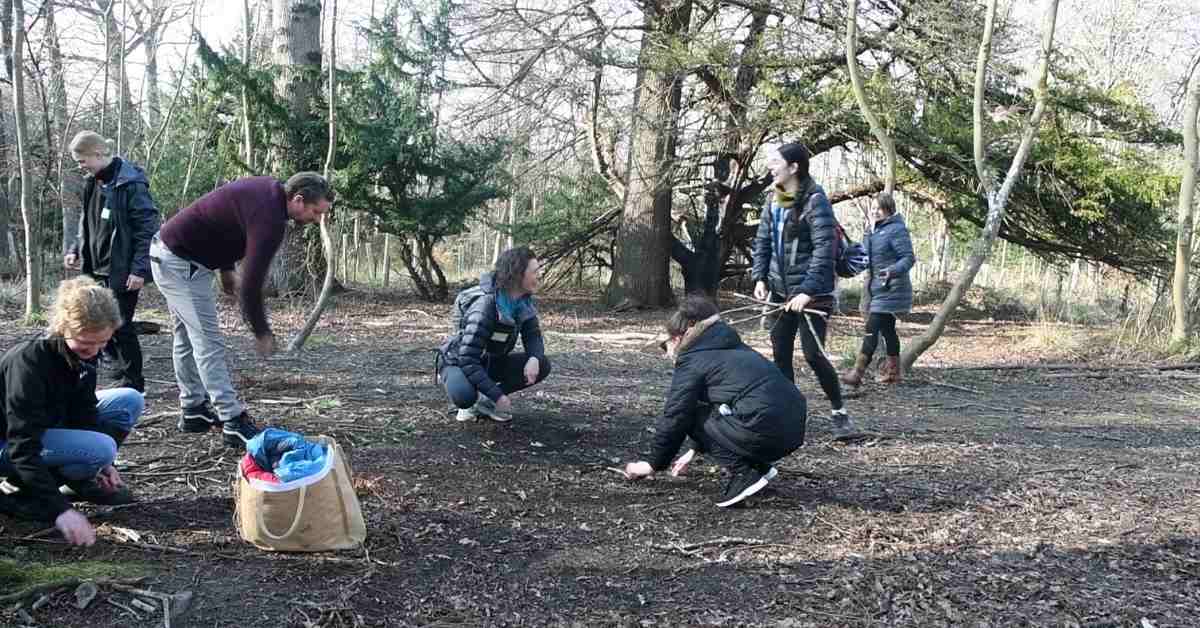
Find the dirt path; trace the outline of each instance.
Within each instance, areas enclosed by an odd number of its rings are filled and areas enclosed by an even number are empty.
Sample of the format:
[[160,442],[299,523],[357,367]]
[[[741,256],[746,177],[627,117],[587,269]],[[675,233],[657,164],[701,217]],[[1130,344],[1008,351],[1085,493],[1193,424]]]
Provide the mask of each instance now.
[[[718,475],[708,464],[694,464],[687,477],[631,484],[605,468],[643,452],[670,375],[662,358],[630,344],[586,339],[585,334],[657,330],[659,313],[618,319],[575,301],[542,302],[554,372],[546,383],[515,398],[517,418],[512,424],[457,423],[431,379],[432,352],[446,325],[442,306],[344,299],[302,358],[252,360],[246,332],[233,335],[239,389],[255,415],[279,426],[338,438],[350,452],[369,532],[364,550],[333,555],[285,556],[259,552],[240,541],[232,524],[231,479],[236,455],[222,448],[217,434],[199,437],[178,433],[168,334],[144,338],[151,382],[147,418],[120,456],[144,503],[132,508],[87,511],[111,533],[94,547],[77,551],[48,538],[24,539],[39,527],[0,518],[0,558],[52,566],[92,560],[149,575],[145,588],[196,593],[188,626],[449,626],[502,625],[725,626],[1194,625],[1200,614],[1200,447],[1195,380],[1128,372],[1072,374],[1040,372],[955,370],[954,365],[1020,359],[1021,326],[980,322],[959,325],[908,383],[892,390],[872,385],[850,403],[851,412],[879,437],[851,447],[830,442],[825,402],[810,375],[800,383],[810,402],[809,444],[780,465],[781,476],[746,509],[715,509]],[[154,626],[162,622],[99,602],[80,612],[64,592],[32,614],[40,626]],[[852,346],[851,319],[839,319],[833,352]],[[116,541],[113,526],[138,532],[142,546]],[[277,329],[293,331],[301,313],[275,314]],[[12,611],[0,611],[0,625],[21,625]],[[747,330],[747,339],[764,348],[763,332]],[[128,606],[128,594],[111,594],[112,600]],[[10,322],[4,348],[19,330]]]

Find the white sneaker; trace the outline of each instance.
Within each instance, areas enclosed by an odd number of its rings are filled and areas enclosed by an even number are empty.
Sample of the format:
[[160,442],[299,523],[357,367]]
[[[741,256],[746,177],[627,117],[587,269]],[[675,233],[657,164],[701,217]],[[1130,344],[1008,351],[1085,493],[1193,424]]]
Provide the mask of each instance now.
[[475,408],[467,408],[465,409],[458,409],[455,417],[457,422],[469,422],[474,421],[478,418],[478,414]]

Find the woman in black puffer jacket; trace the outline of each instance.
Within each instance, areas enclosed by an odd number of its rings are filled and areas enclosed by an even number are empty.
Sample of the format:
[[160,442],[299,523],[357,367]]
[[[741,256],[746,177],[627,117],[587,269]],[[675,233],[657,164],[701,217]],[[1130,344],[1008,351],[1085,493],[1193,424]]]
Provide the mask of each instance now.
[[[540,382],[550,374],[550,364],[545,355],[544,343],[532,297],[540,281],[539,262],[527,247],[519,247],[505,251],[498,257],[494,271],[483,275],[479,285],[463,291],[457,296],[452,313],[451,334],[439,349],[438,379],[458,410],[457,421],[470,421],[482,414],[496,421],[505,422],[512,419],[511,404],[508,395]],[[513,353],[519,335],[525,352]]]
[[676,462],[671,473],[680,474],[696,452],[704,453],[729,471],[717,506],[731,506],[760,490],[778,474],[772,463],[795,451],[804,441],[806,421],[806,400],[799,390],[760,354],[743,343],[735,330],[720,320],[716,306],[704,296],[690,296],[667,322],[668,340],[664,343],[676,366],[662,416],[657,423],[649,461],[630,462],[625,468],[626,478],[639,479],[666,468],[688,436],[696,445]]
[[767,164],[774,178],[775,193],[762,214],[754,242],[752,275],[756,298],[786,304],[785,312],[770,319],[774,362],[789,380],[794,381],[793,355],[796,336],[800,336],[803,353],[831,404],[831,417],[835,438],[853,439],[861,434],[851,419],[845,407],[837,372],[823,350],[827,331],[827,324],[835,305],[835,258],[837,234],[835,216],[824,190],[809,176],[809,152],[802,144],[789,143],[772,152]]

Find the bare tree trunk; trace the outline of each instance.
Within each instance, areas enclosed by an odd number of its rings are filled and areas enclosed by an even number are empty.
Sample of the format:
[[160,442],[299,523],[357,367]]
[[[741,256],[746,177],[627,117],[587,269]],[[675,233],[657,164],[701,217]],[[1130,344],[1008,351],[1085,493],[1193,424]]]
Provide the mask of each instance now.
[[1174,316],[1171,335],[1172,344],[1186,341],[1190,328],[1190,314],[1188,306],[1188,283],[1190,275],[1193,228],[1193,208],[1194,196],[1200,164],[1200,151],[1197,128],[1200,123],[1200,70],[1194,65],[1189,81],[1185,110],[1183,115],[1182,130],[1184,139],[1183,168],[1178,206],[1176,253],[1172,289]]
[[854,94],[862,114],[867,121],[886,158],[886,167],[884,179],[884,191],[889,194],[894,193],[895,186],[896,156],[895,144],[890,134],[868,101],[857,61],[858,51],[857,22],[858,0],[849,0],[847,19],[846,50],[847,64]]
[[[282,149],[277,154],[275,170],[285,177],[296,171],[317,169],[320,157],[312,157],[308,149],[312,142],[304,136],[305,121],[313,118],[312,103],[319,93],[321,61],[321,0],[274,0],[274,22],[278,27],[274,38],[275,63],[279,69],[275,84],[276,94],[286,105],[294,121],[281,139]],[[290,229],[270,268],[270,292],[285,294],[303,286],[304,274],[292,272],[298,266],[293,260],[304,260],[306,254],[302,227]]]
[[654,0],[643,4],[647,25],[642,42],[629,153],[622,220],[618,232],[612,273],[604,301],[610,306],[624,308],[634,306],[663,307],[675,302],[670,280],[672,185],[675,173],[678,114],[681,105],[683,72],[653,69],[649,62],[661,46],[667,48],[677,44],[690,31],[692,0]]
[[127,16],[128,0],[121,0],[122,14],[118,36],[119,65],[118,70],[118,77],[119,83],[118,90],[119,96],[117,122],[116,149],[117,155],[122,153],[125,127],[126,101],[123,95],[128,89],[126,78],[126,70],[125,31],[127,24]]
[[56,6],[54,0],[46,0],[41,8],[45,39],[49,52],[51,68],[50,95],[55,140],[52,149],[58,173],[58,204],[61,209],[63,230],[62,247],[64,251],[74,244],[76,229],[82,204],[81,197],[83,180],[75,164],[66,158],[65,151],[69,128],[67,97],[63,61],[55,18]]
[[27,278],[26,285],[25,322],[32,325],[41,312],[40,294],[41,290],[41,251],[39,234],[36,229],[36,217],[31,206],[30,189],[33,185],[30,174],[28,134],[26,116],[24,73],[25,23],[24,4],[22,0],[16,0],[13,4],[13,48],[12,52],[13,64],[12,72],[14,113],[17,141],[18,168],[20,184],[19,203],[24,224],[26,273]]
[[391,235],[386,233],[385,232],[383,243],[383,264],[384,268],[383,273],[383,288],[387,289],[389,286],[391,270],[390,241]]
[[[253,140],[251,132],[249,99],[247,86],[243,85],[241,89],[243,140],[243,159],[250,171],[254,173],[254,154]],[[243,51],[243,62],[248,70],[252,66],[252,46],[253,36],[250,5],[250,0],[243,0],[243,24],[244,28]]]
[[977,63],[974,101],[974,151],[976,169],[988,203],[988,212],[984,227],[963,272],[950,291],[930,325],[923,334],[910,343],[901,358],[902,366],[907,371],[917,359],[936,342],[983,264],[989,256],[1003,219],[1009,196],[1031,151],[1040,124],[1047,106],[1047,82],[1059,1],[1048,0],[1043,25],[1042,47],[1035,91],[1035,106],[1025,126],[1020,143],[1001,186],[996,188],[994,175],[986,161],[983,112],[987,67],[990,60],[997,0],[988,0],[987,15]]
[[[336,258],[327,221],[327,214],[323,214],[320,219],[320,232],[325,263],[325,273],[321,291],[313,310],[298,333],[289,344],[287,350],[291,352],[300,351],[319,321],[323,312],[332,301]],[[336,111],[336,59],[337,0],[331,0],[328,54],[329,54],[329,73],[328,77],[329,91],[329,119],[328,124],[329,134],[328,149],[323,171],[324,175],[327,180],[331,177],[336,146],[336,124],[337,120]],[[248,19],[249,12],[247,0],[246,13]]]

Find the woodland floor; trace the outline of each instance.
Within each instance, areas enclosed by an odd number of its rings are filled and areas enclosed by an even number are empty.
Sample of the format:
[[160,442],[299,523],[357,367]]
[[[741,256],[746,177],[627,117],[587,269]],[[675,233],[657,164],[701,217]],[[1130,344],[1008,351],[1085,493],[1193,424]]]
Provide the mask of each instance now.
[[[218,435],[179,434],[168,333],[143,337],[149,383],[147,413],[118,464],[143,501],[133,508],[84,508],[103,535],[93,548],[71,549],[53,534],[30,538],[41,527],[0,517],[0,559],[29,570],[87,564],[108,575],[147,575],[141,587],[163,592],[193,591],[192,609],[176,626],[476,626],[480,625],[743,626],[1195,626],[1200,620],[1200,392],[1191,371],[1152,371],[1117,365],[1111,370],[967,370],[972,365],[1056,363],[1072,359],[1031,342],[1032,325],[978,320],[956,323],[905,384],[890,389],[873,383],[849,401],[852,414],[877,436],[850,446],[830,441],[826,402],[809,373],[799,377],[810,404],[809,444],[779,464],[780,477],[742,509],[716,509],[717,470],[699,460],[684,478],[657,478],[633,485],[608,469],[643,452],[669,380],[668,363],[650,350],[588,335],[659,331],[661,311],[614,316],[579,298],[543,299],[540,306],[554,372],[544,384],[515,397],[516,421],[458,424],[431,376],[432,351],[445,331],[448,307],[355,292],[343,295],[300,357],[253,359],[250,337],[230,306],[224,307],[238,389],[259,421],[339,439],[350,456],[369,533],[364,549],[334,554],[280,556],[242,543],[233,524],[231,482],[238,453],[222,448]],[[156,626],[163,620],[131,607],[129,594],[102,587],[99,599],[80,611],[66,588],[30,614],[39,626]],[[850,356],[861,320],[846,316],[835,320],[831,351]],[[275,300],[272,319],[281,339],[296,331],[303,312]],[[138,318],[166,322],[161,298],[149,288]],[[29,334],[9,308],[0,347]],[[746,339],[769,355],[764,333],[746,323]],[[0,612],[0,626],[26,625],[10,604]],[[929,315],[918,312],[900,330],[914,336]],[[19,575],[0,575],[0,594],[20,588]],[[141,545],[123,541],[118,528],[137,531]]]

